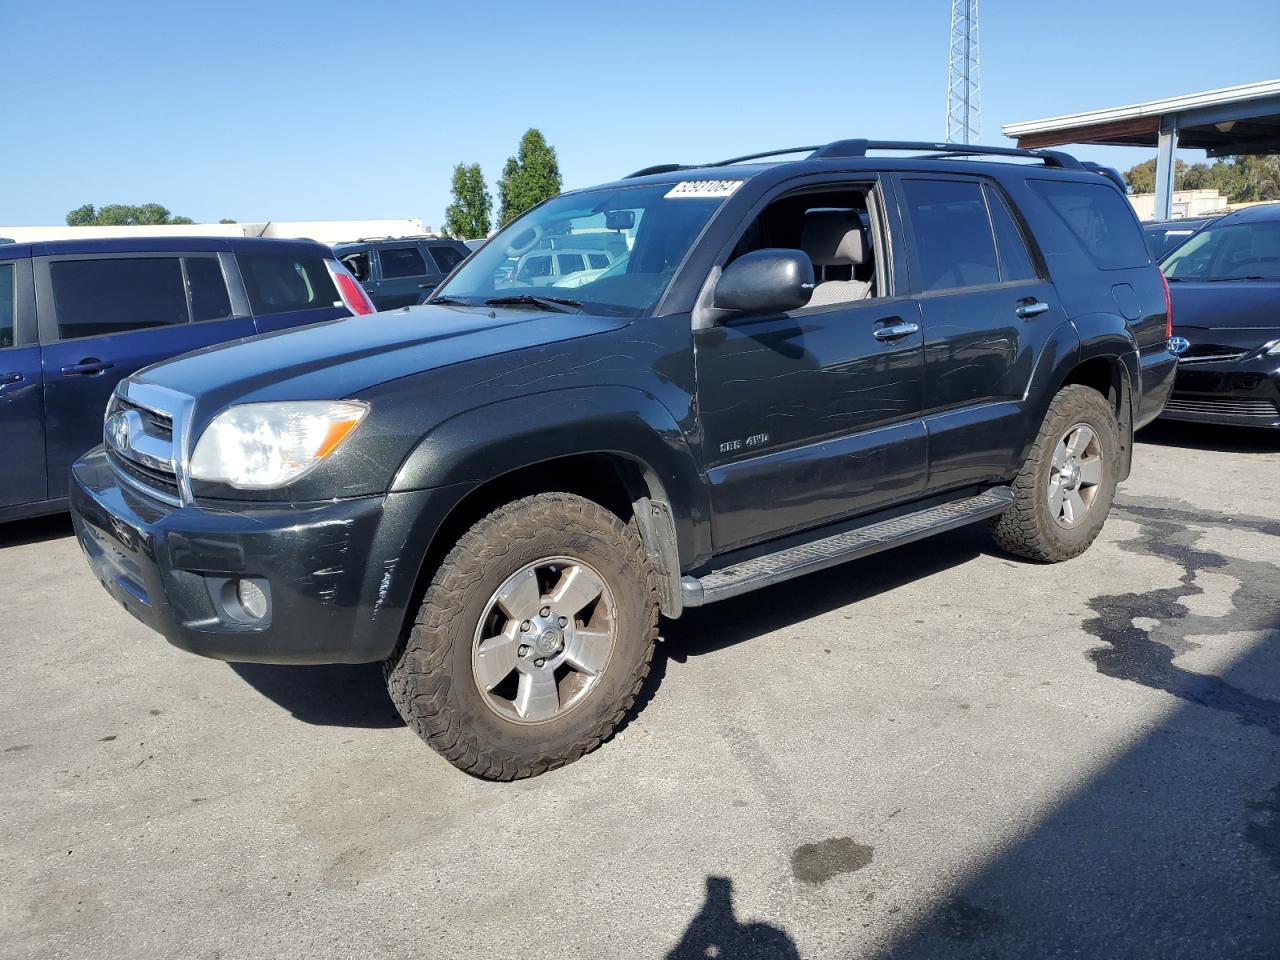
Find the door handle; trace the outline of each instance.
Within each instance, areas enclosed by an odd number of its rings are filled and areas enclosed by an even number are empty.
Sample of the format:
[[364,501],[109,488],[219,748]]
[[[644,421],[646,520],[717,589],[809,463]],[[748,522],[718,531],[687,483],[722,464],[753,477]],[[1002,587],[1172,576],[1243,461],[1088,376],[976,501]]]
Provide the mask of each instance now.
[[920,328],[918,323],[910,321],[903,321],[897,318],[890,320],[883,321],[873,330],[873,337],[883,342],[891,342],[918,332]]
[[429,290],[433,289],[439,285],[437,281],[436,283],[423,283],[418,285],[418,288],[424,290]]
[[1048,303],[1031,298],[1027,298],[1018,302],[1015,313],[1021,319],[1029,319],[1048,311],[1050,307]]
[[18,371],[14,373],[0,373],[0,386],[5,386],[20,382],[24,379],[24,375]]
[[61,373],[65,376],[96,376],[113,367],[113,363],[92,358],[87,358],[78,363],[61,367]]

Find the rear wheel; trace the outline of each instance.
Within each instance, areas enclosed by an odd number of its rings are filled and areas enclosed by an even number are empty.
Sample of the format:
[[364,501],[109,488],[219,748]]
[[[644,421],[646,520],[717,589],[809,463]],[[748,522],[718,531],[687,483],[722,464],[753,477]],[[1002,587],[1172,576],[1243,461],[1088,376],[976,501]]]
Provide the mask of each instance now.
[[1102,529],[1114,496],[1119,445],[1119,426],[1112,406],[1099,392],[1082,385],[1068,385],[1055,396],[1026,463],[1012,485],[1014,504],[994,522],[995,540],[1007,551],[1043,562],[1056,562],[1074,557],[1085,551]]
[[649,667],[656,638],[658,609],[654,579],[634,523],[627,524],[594,502],[570,494],[551,493],[516,500],[479,521],[459,541],[434,574],[407,640],[387,663],[388,687],[403,718],[426,742],[461,769],[486,778],[507,780],[535,775],[577,759],[609,737],[633,702]]

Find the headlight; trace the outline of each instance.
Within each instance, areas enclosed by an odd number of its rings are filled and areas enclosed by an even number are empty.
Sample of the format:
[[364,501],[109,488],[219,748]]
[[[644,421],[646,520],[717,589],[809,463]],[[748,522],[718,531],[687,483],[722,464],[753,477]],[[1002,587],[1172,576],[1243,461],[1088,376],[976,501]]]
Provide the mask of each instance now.
[[1263,355],[1268,356],[1275,356],[1280,355],[1280,340],[1276,340],[1268,344],[1263,347]]
[[204,431],[191,458],[189,470],[192,479],[224,483],[243,489],[270,489],[283,486],[303,476],[336,450],[368,413],[367,404],[350,401],[301,401],[291,402],[246,404],[232,407],[219,414]]

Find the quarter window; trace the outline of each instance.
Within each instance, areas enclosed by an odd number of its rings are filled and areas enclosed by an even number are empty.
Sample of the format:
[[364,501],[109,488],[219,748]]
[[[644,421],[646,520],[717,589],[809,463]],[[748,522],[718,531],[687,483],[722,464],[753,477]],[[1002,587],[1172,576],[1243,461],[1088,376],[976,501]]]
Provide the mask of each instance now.
[[392,279],[423,276],[427,273],[426,264],[422,255],[416,247],[402,247],[398,248],[383,248],[378,251],[383,279]]
[[991,226],[980,184],[973,182],[941,180],[905,179],[903,183],[915,246],[918,276],[916,280],[918,287],[925,292],[991,284],[999,282],[999,273]]
[[1128,201],[1110,184],[1034,179],[1027,181],[1036,194],[1045,201],[1101,269],[1123,269],[1143,266],[1150,262],[1148,251],[1136,218]]
[[994,230],[999,256],[1001,280],[1009,282],[1038,279],[1038,275],[1027,249],[1022,233],[1009,211],[1005,202],[995,191],[987,187],[988,206]]
[[610,262],[608,255],[601,253],[592,253],[587,255],[588,263],[592,269],[600,269],[607,268]]
[[191,317],[193,321],[223,319],[231,316],[232,310],[227,288],[219,260],[213,257],[186,258],[187,285],[191,306]]
[[66,340],[188,323],[189,313],[179,257],[151,257],[147,258],[108,258],[55,261],[49,264],[60,337]]
[[362,251],[345,255],[341,258],[341,262],[352,274],[356,280],[363,283],[370,279],[370,263],[368,251]]
[[10,263],[0,263],[0,349],[14,346],[15,340],[16,294],[14,276],[14,265]]
[[299,257],[263,254],[239,254],[237,258],[245,284],[251,308],[258,315],[333,307],[338,300],[338,295],[321,257]]

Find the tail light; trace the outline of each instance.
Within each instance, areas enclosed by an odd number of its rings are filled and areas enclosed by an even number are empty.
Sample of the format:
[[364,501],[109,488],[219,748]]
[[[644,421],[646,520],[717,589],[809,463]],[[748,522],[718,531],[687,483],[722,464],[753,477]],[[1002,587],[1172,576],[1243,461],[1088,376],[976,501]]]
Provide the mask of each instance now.
[[375,312],[375,308],[367,294],[347,269],[339,262],[332,260],[325,260],[326,266],[345,306],[350,310],[353,315],[366,315]]
[[1170,339],[1173,334],[1173,310],[1170,287],[1167,279],[1161,269],[1160,274],[1163,290],[1166,312],[1165,334],[1166,340]]

